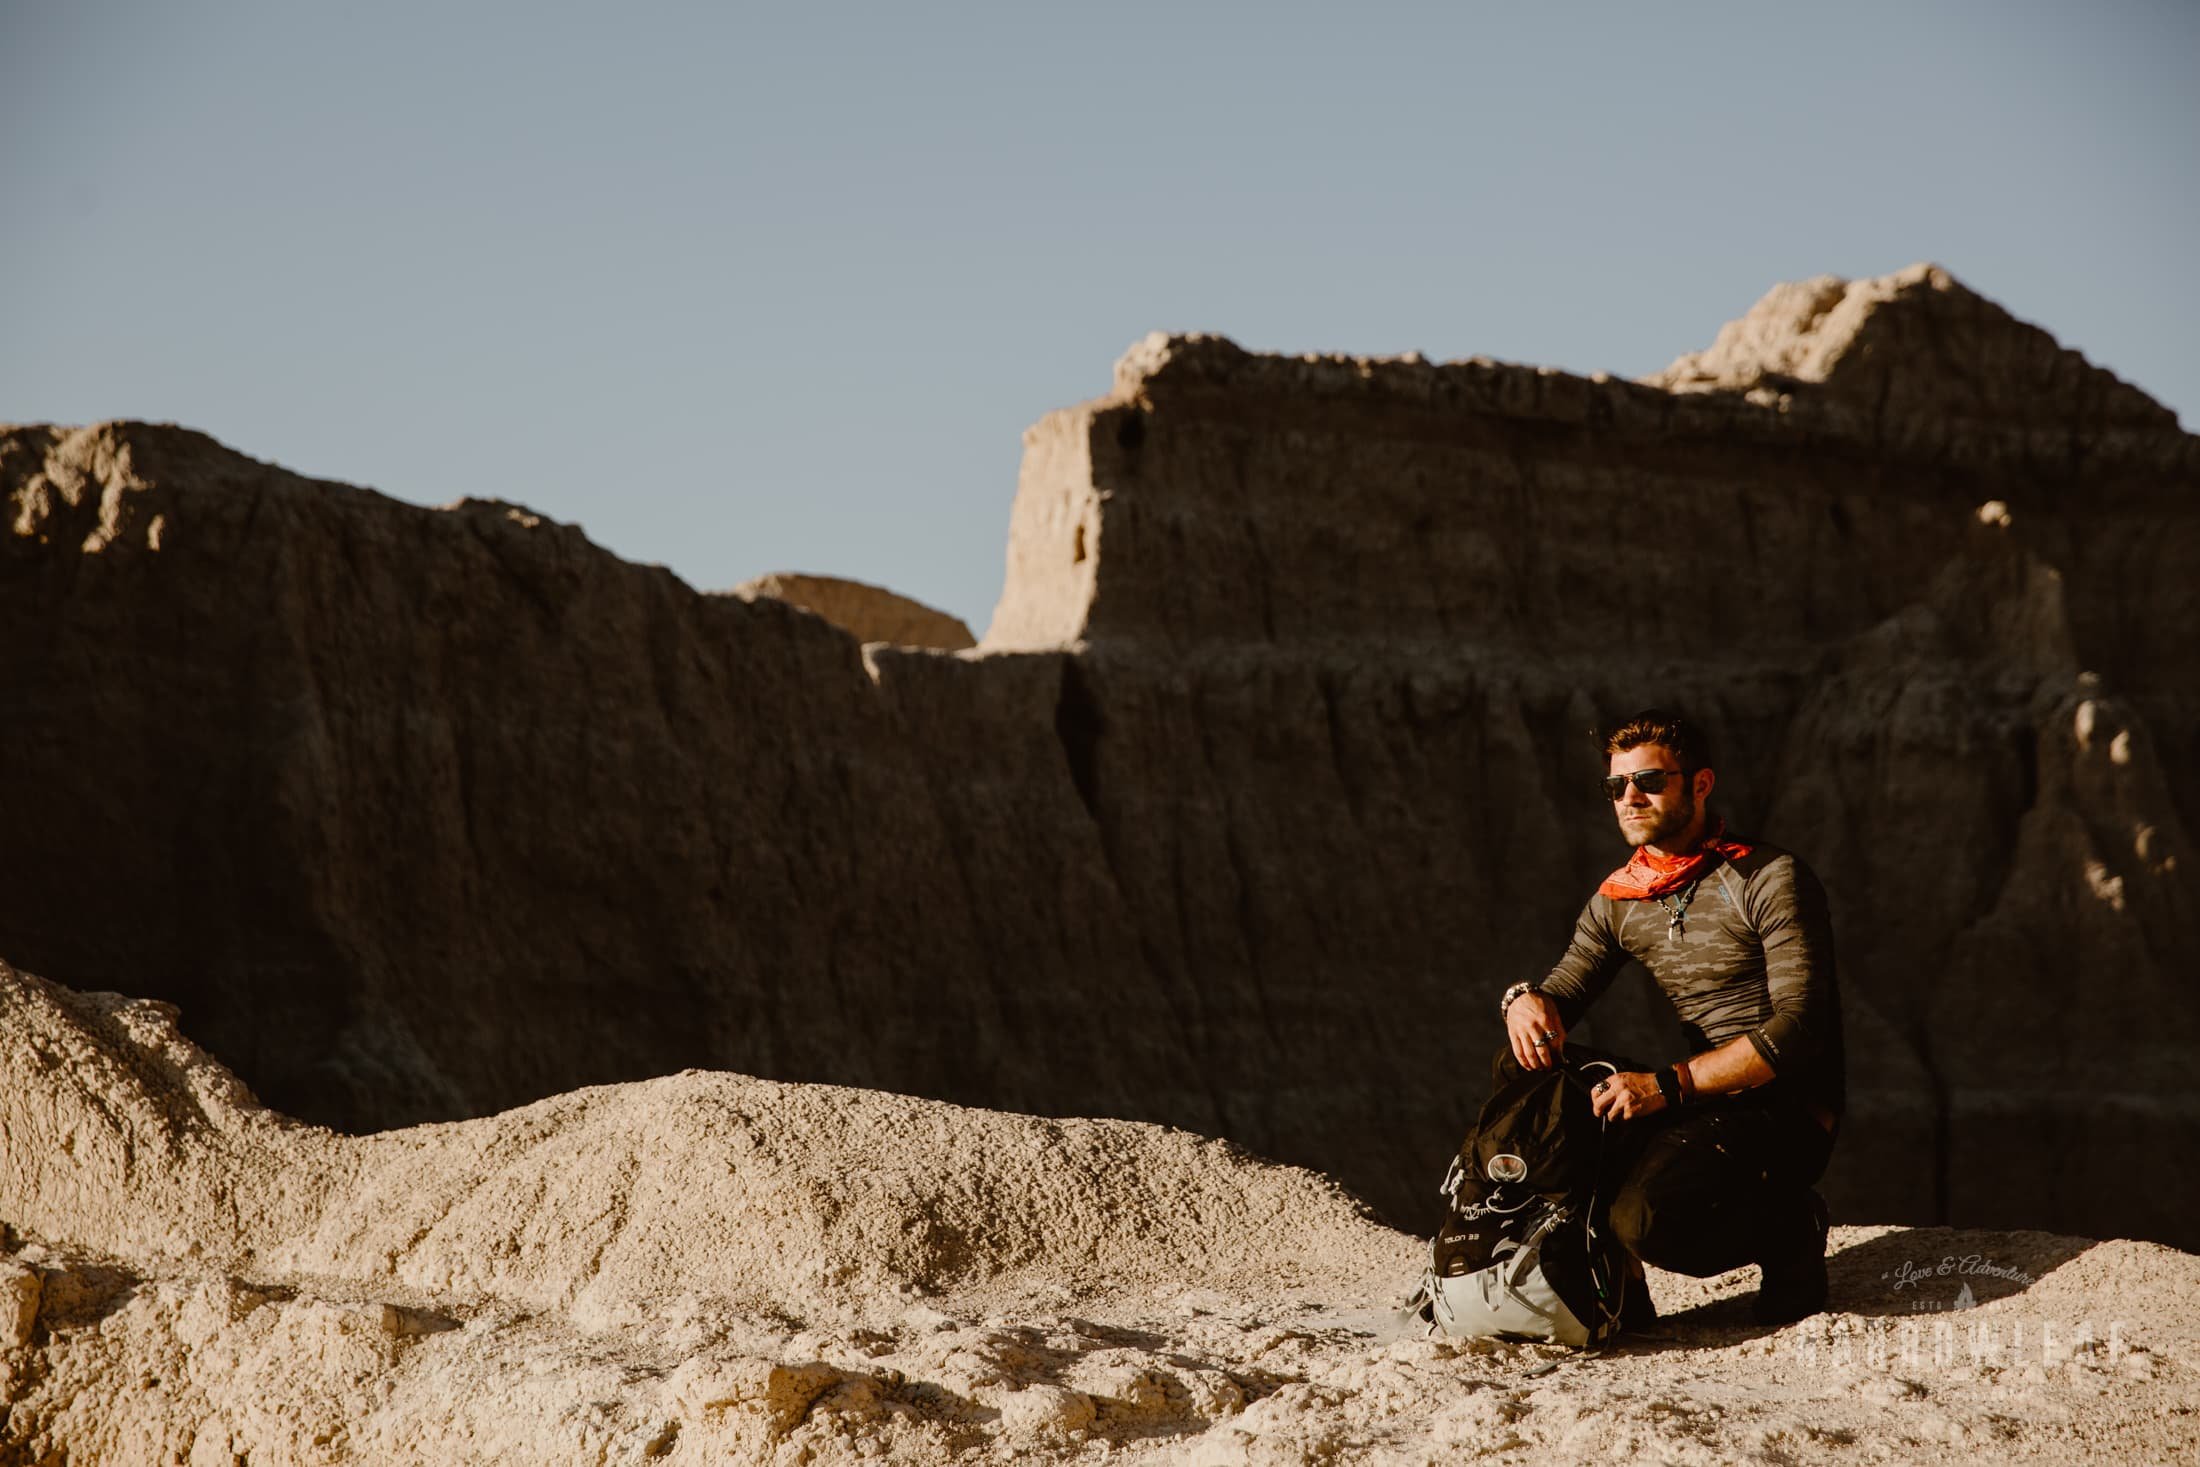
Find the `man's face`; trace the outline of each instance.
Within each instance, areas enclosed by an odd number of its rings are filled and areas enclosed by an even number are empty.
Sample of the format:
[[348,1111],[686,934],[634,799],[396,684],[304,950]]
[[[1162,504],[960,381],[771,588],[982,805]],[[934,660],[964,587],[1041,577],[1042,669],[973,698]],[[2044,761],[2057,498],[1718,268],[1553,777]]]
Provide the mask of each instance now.
[[1662,790],[1654,795],[1645,792],[1631,779],[1612,805],[1623,837],[1632,848],[1655,843],[1662,848],[1687,840],[1698,817],[1698,805],[1692,785],[1705,777],[1703,771],[1684,778],[1680,762],[1664,745],[1646,744],[1616,753],[1610,757],[1609,774],[1622,777],[1646,769],[1661,769],[1670,774]]

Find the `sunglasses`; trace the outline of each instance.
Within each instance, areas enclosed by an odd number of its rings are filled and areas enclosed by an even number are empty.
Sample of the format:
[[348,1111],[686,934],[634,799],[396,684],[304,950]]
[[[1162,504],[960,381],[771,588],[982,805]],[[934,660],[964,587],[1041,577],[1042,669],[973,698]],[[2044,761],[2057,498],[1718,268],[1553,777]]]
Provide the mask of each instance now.
[[1657,795],[1666,788],[1668,781],[1676,778],[1685,779],[1692,771],[1651,768],[1636,771],[1628,775],[1611,775],[1601,779],[1601,786],[1607,799],[1616,802],[1622,799],[1630,781],[1646,795]]

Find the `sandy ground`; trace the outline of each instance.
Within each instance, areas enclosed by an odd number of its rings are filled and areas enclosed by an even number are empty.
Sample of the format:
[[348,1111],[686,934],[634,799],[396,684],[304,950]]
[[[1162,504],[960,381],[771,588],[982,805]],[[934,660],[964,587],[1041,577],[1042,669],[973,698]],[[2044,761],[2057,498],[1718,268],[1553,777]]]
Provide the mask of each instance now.
[[1626,1460],[1682,1463],[1930,1461],[1953,1452],[2015,1462],[2200,1460],[2200,1258],[2158,1245],[2016,1233],[1837,1227],[1831,1312],[1773,1332],[1749,1321],[1750,1273],[1705,1282],[1653,1273],[1661,1324],[1604,1352],[1423,1338],[1390,1311],[1417,1276],[1422,1244],[1378,1225],[1327,1180],[1162,1127],[1005,1115],[868,1092],[699,1072],[575,1093],[478,1121],[347,1138],[272,1115],[180,1034],[162,1006],[71,992],[0,967],[0,1404],[0,1463],[496,1463],[1098,1461],[1272,1463]]
[[[649,1318],[606,1321],[491,1306],[459,1311],[398,1304],[326,1281],[247,1285],[225,1277],[144,1276],[31,1247],[27,1262],[46,1276],[46,1315],[33,1344],[7,1353],[6,1461],[142,1462],[1152,1461],[1214,1463],[1659,1461],[1675,1463],[1932,1462],[1953,1451],[2015,1462],[2192,1461],[2200,1451],[2200,1393],[2188,1320],[2200,1294],[2200,1260],[2152,1245],[1992,1233],[1856,1228],[1837,1231],[1836,1311],[1772,1332],[1747,1319],[1748,1275],[1707,1283],[1653,1274],[1665,1321],[1603,1352],[1423,1337],[1390,1315],[1380,1286],[1402,1281],[1416,1245],[1396,1237],[1362,1268],[1252,1299],[1204,1289],[1194,1279],[1129,1295],[1098,1288],[819,1300],[814,1317],[759,1319],[694,1298],[661,1301]],[[1889,1275],[1976,1257],[1981,1266],[2037,1272],[2034,1284],[1937,1273],[1898,1291]],[[1908,1307],[1950,1300],[1966,1282],[1984,1303],[1956,1310]]]

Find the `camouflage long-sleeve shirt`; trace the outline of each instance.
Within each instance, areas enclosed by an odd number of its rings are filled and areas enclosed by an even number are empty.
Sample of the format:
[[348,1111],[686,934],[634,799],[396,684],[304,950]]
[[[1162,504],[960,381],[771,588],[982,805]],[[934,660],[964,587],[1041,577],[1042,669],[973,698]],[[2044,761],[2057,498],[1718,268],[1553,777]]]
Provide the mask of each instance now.
[[1759,843],[1738,862],[1721,860],[1697,882],[1678,932],[1661,902],[1592,896],[1582,912],[1567,951],[1540,985],[1571,1028],[1631,958],[1641,962],[1674,1006],[1698,1053],[1744,1034],[1775,1073],[1777,1089],[1838,1114],[1845,1108],[1845,1061],[1831,922],[1824,889],[1805,865],[1788,852]]

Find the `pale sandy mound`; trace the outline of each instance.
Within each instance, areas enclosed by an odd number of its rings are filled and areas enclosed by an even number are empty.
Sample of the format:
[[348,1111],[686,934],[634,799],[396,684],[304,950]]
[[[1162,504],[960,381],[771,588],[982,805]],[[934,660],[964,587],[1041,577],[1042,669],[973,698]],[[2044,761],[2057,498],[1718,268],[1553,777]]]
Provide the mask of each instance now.
[[389,1282],[447,1299],[632,1313],[660,1294],[707,1296],[749,1309],[854,1312],[892,1291],[1149,1284],[1189,1276],[1228,1286],[1287,1282],[1305,1259],[1346,1259],[1393,1239],[1332,1183],[1312,1173],[1262,1164],[1222,1142],[1146,1124],[1004,1115],[889,1094],[694,1071],[647,1082],[578,1091],[491,1118],[349,1138],[262,1110],[236,1080],[178,1032],[169,1005],[71,991],[0,964],[0,1082],[10,1146],[0,1181],[0,1217],[41,1236],[135,1260],[202,1259],[229,1268]]
[[696,1073],[576,1093],[479,1121],[348,1138],[273,1116],[180,1034],[164,1006],[68,991],[0,967],[0,1463],[475,1463],[1114,1460],[1249,1462],[1648,1459],[1686,1462],[1924,1460],[1958,1449],[2008,1460],[2191,1457],[2200,1259],[2154,1245],[2010,1234],[1841,1229],[1833,1314],[1769,1334],[1747,1323],[1747,1275],[1709,1283],[1654,1276],[1668,1318],[1656,1336],[1591,1358],[1529,1346],[1431,1342],[1400,1328],[1384,1306],[1415,1270],[1418,1244],[1372,1224],[1329,1182],[1181,1132],[1129,1123],[1038,1120],[868,1092]]

